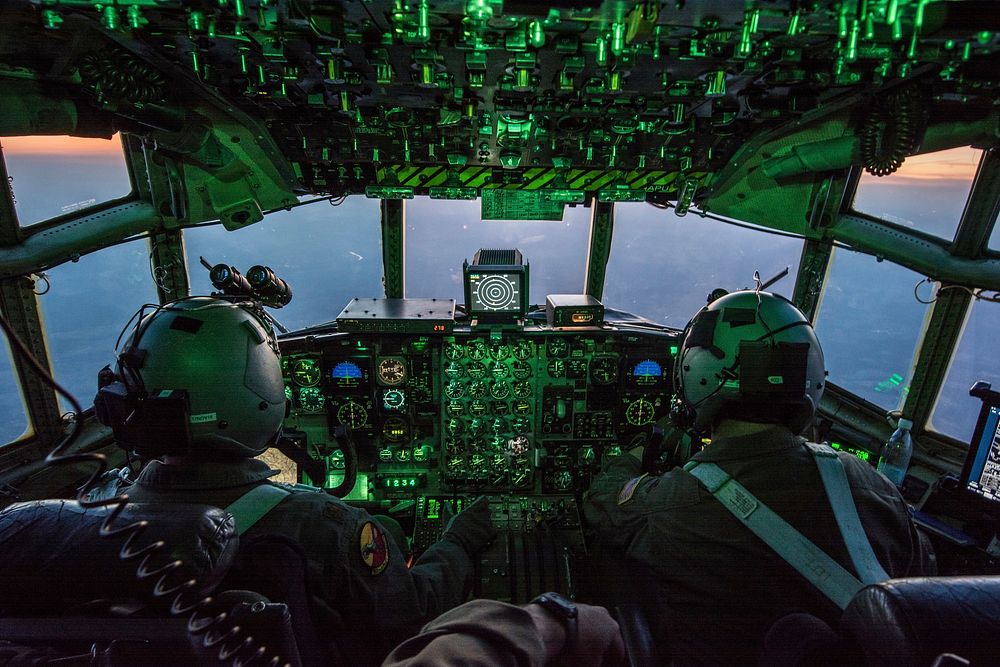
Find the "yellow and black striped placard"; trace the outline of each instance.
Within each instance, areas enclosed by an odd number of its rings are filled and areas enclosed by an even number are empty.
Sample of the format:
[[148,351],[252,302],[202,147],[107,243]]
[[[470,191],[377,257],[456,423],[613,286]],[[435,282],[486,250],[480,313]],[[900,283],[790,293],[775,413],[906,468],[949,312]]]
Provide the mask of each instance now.
[[[682,172],[675,170],[564,169],[538,167],[507,171],[491,166],[468,166],[455,168],[447,166],[390,165],[377,170],[377,180],[380,185],[388,185],[419,188],[442,186],[457,186],[493,189],[534,190],[550,188],[563,188],[592,191],[608,187],[624,187],[629,189],[656,192],[665,192],[676,189],[676,182]],[[706,172],[691,172],[683,176],[705,183]],[[494,173],[509,176],[499,183],[494,180]]]

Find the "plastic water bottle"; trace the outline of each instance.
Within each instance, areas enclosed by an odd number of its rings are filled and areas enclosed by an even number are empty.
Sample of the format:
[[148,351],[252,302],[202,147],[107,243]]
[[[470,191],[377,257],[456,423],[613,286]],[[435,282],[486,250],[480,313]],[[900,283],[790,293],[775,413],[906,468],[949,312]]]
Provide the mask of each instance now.
[[878,463],[877,470],[898,487],[902,486],[912,454],[912,441],[910,433],[912,426],[912,421],[905,419],[899,419],[897,428],[890,437],[884,446]]

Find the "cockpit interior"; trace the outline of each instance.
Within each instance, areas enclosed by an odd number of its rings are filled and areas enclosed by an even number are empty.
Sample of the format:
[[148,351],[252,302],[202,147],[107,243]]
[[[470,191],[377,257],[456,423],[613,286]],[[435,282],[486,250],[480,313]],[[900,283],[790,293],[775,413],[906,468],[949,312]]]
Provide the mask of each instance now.
[[[586,0],[543,3],[525,0],[7,0],[0,4],[0,176],[10,187],[0,188],[0,314],[23,344],[0,354],[0,507],[41,498],[73,498],[94,470],[86,457],[54,465],[47,456],[59,444],[65,456],[99,453],[126,478],[143,465],[118,448],[91,408],[100,368],[114,361],[115,338],[138,307],[200,294],[251,295],[265,306],[278,333],[287,410],[279,443],[262,456],[288,483],[316,486],[401,525],[404,552],[414,558],[441,537],[451,513],[485,495],[500,537],[482,554],[472,596],[523,604],[549,589],[583,600],[601,600],[580,504],[601,466],[641,445],[650,475],[681,466],[707,442],[671,426],[678,355],[689,320],[709,302],[739,288],[772,291],[790,299],[813,323],[827,355],[827,385],[808,435],[875,466],[900,419],[912,422],[913,456],[899,490],[935,551],[940,576],[1000,576],[1000,365],[993,336],[1000,323],[1000,59],[1000,12],[989,0]],[[78,398],[76,410],[35,370],[25,351]]]

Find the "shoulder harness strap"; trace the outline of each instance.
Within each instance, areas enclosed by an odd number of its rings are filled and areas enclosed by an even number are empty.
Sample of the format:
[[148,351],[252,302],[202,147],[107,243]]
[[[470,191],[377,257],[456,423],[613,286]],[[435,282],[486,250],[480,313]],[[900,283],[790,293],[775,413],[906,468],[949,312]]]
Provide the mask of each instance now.
[[855,570],[861,580],[867,584],[880,582],[890,578],[879,563],[861,523],[843,465],[834,450],[825,444],[806,443],[811,451],[818,468],[838,525],[845,542]]
[[703,484],[733,515],[840,608],[844,609],[857,592],[865,585],[828,555],[760,501],[741,484],[715,464],[691,461],[684,467]]
[[229,505],[225,510],[235,518],[237,533],[241,536],[262,519],[283,500],[290,495],[289,491],[268,483],[256,486]]

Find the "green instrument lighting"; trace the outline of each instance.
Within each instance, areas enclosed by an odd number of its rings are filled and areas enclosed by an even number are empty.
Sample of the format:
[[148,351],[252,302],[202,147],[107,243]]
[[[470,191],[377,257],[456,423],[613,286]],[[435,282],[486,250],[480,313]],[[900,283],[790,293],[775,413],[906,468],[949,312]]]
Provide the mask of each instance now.
[[842,447],[841,443],[837,442],[831,442],[830,445],[833,449],[837,450],[841,450],[843,448]]
[[367,186],[365,190],[366,197],[372,199],[413,199],[414,195],[414,191],[412,187],[395,186]]
[[670,354],[671,356],[676,357],[679,351],[679,347],[677,346],[670,346]]

